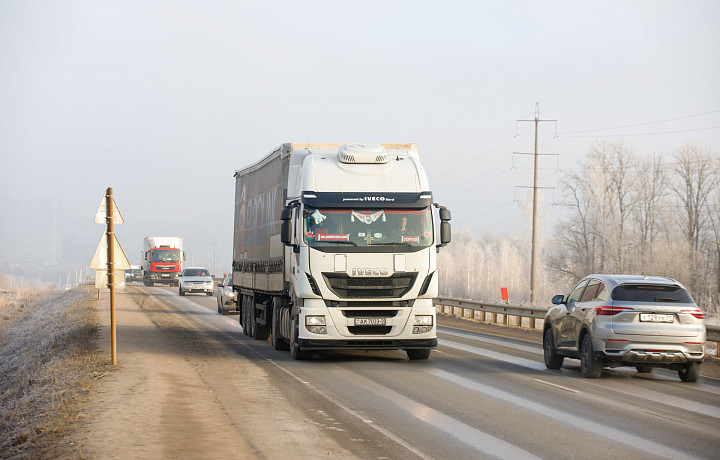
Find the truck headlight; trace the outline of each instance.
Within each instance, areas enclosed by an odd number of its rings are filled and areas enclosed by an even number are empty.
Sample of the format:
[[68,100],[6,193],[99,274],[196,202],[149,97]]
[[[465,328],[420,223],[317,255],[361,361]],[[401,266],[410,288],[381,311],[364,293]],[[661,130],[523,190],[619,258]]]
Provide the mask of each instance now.
[[433,315],[418,315],[414,317],[413,324],[413,334],[417,334],[424,333],[431,331],[433,327]]
[[310,315],[305,317],[305,324],[308,331],[312,333],[319,334],[327,334],[326,321],[325,316],[319,315]]

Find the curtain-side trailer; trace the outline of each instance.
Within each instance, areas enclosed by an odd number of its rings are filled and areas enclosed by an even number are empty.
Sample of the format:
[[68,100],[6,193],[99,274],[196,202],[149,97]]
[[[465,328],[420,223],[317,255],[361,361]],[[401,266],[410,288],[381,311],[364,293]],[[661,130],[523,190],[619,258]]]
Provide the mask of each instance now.
[[245,334],[264,341],[270,337],[274,349],[289,349],[294,359],[310,359],[316,350],[405,350],[410,359],[426,359],[437,345],[435,308],[432,302],[438,291],[436,252],[450,241],[450,211],[434,202],[415,144],[327,144],[285,143],[253,165],[236,171],[232,288],[237,292],[239,320]]

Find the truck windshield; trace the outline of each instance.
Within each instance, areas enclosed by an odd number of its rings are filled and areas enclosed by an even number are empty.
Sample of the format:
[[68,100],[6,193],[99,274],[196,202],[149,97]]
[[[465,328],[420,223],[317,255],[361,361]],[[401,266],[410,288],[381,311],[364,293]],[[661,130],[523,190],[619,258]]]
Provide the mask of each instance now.
[[171,249],[165,250],[161,249],[157,249],[152,251],[152,262],[173,263],[177,263],[179,260],[179,251],[176,249]]
[[358,246],[397,245],[427,247],[433,245],[433,232],[431,212],[429,208],[421,209],[372,209],[368,210],[358,209],[334,209],[316,208],[305,206],[303,213],[303,229],[304,241],[310,246],[320,246],[341,245]]

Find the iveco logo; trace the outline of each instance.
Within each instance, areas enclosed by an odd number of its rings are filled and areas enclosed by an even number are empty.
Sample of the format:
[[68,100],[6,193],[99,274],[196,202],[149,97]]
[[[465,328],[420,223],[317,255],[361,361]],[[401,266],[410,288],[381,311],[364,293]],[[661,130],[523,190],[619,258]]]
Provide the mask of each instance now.
[[383,275],[388,275],[390,271],[386,268],[352,268],[352,276],[369,276],[376,275],[374,276]]

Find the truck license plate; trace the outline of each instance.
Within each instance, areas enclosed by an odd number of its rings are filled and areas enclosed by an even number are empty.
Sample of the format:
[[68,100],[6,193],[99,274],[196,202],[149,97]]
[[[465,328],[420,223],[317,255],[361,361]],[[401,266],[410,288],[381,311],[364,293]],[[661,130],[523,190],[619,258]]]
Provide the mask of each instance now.
[[386,318],[355,318],[355,326],[384,326],[386,323]]
[[652,322],[669,323],[673,323],[674,321],[673,315],[669,314],[640,314],[640,322]]

